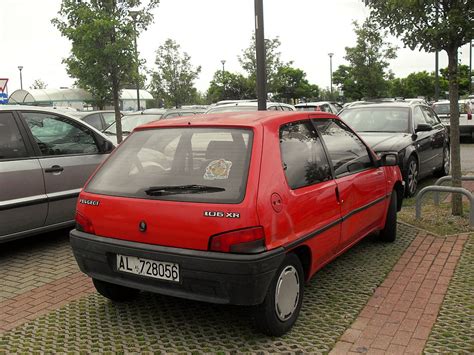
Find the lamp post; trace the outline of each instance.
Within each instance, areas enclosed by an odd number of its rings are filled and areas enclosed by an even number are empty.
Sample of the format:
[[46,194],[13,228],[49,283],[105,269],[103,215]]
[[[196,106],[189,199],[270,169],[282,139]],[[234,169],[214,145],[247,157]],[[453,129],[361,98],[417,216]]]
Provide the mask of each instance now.
[[222,76],[223,92],[223,96],[225,100],[226,98],[225,92],[226,86],[224,78],[225,66],[226,60],[221,60],[222,68]]
[[333,92],[332,75],[332,58],[334,54],[335,53],[328,53],[330,60],[330,92],[332,97]]
[[139,62],[137,46],[137,36],[136,23],[136,19],[139,13],[138,11],[130,11],[129,13],[133,20],[134,34],[134,43],[135,55],[137,63],[137,80],[136,84],[137,100],[138,111],[140,111],[140,106],[141,108],[140,101],[140,79],[139,66]]
[[472,49],[474,46],[474,40],[471,40],[470,42],[470,46],[469,67],[469,94],[472,94],[472,85],[474,78],[474,77],[472,74]]
[[19,71],[20,75],[20,82],[21,90],[23,90],[22,79],[22,72],[23,66],[18,66]]
[[222,74],[224,74],[225,68],[225,66],[226,60],[221,60],[222,68]]
[[267,101],[266,74],[266,57],[265,53],[264,32],[263,4],[263,0],[255,0],[255,15],[256,49],[257,79],[257,91],[258,109],[259,111],[267,109]]

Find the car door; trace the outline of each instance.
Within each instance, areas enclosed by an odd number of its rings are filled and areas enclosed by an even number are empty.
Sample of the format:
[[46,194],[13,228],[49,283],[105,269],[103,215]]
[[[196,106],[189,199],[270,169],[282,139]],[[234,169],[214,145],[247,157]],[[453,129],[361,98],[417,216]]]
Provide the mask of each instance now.
[[34,152],[25,129],[14,112],[0,111],[0,241],[11,239],[25,232],[39,228],[44,225],[47,213],[47,202],[42,169],[38,159],[32,157]]
[[49,204],[46,225],[50,225],[74,220],[75,206],[78,194],[89,177],[106,155],[101,154],[93,133],[89,128],[70,118],[45,112],[24,111],[22,116],[30,130],[35,142],[39,157],[39,162],[44,173],[45,186]]
[[341,207],[342,226],[339,246],[340,250],[349,246],[379,225],[384,216],[386,195],[386,187],[384,169],[376,166],[374,158],[369,149],[352,130],[341,121],[334,119],[317,119],[313,121],[327,149],[334,172],[338,195]]
[[282,163],[289,191],[287,206],[288,215],[292,217],[292,226],[297,240],[313,235],[308,242],[313,254],[313,270],[319,268],[333,256],[337,248],[340,237],[340,206],[336,196],[336,184],[332,176],[330,165],[320,138],[310,120],[289,123],[280,127],[280,146]]
[[414,142],[416,150],[418,154],[419,160],[419,169],[420,175],[424,176],[430,173],[434,164],[433,160],[435,157],[432,151],[432,138],[431,131],[416,131],[418,124],[427,124],[427,122],[420,106],[415,106],[412,111],[412,118],[413,126],[415,134],[414,136],[415,142]]
[[430,133],[431,133],[431,148],[433,156],[433,163],[431,167],[433,169],[437,169],[442,167],[443,161],[443,150],[446,140],[446,131],[444,127],[441,123],[439,119],[435,114],[429,107],[425,106],[420,106],[425,116],[425,120],[431,125],[432,125],[433,129]]

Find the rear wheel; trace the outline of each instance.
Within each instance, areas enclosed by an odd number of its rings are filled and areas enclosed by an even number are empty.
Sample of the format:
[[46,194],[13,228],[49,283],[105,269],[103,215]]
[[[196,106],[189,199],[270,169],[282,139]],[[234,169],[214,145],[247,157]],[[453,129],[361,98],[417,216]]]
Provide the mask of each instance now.
[[418,182],[419,168],[417,160],[414,156],[410,156],[407,163],[407,170],[405,180],[406,188],[405,193],[407,197],[409,197],[413,196],[416,192]]
[[119,285],[114,284],[99,280],[93,278],[93,283],[97,291],[103,296],[115,302],[123,302],[130,301],[136,298],[140,292],[139,290]]
[[261,305],[257,306],[257,316],[256,321],[258,329],[264,334],[272,336],[281,336],[291,329],[298,317],[302,303],[303,298],[304,280],[304,272],[299,258],[294,254],[289,254],[284,260],[282,264],[276,273],[274,278],[269,287],[264,301]]
[[391,195],[389,207],[387,213],[386,220],[384,228],[380,231],[379,238],[381,241],[388,242],[394,242],[396,238],[397,226],[397,194],[394,190]]
[[436,175],[439,176],[445,176],[449,175],[450,171],[450,150],[447,146],[443,148],[443,160],[441,168],[438,171]]

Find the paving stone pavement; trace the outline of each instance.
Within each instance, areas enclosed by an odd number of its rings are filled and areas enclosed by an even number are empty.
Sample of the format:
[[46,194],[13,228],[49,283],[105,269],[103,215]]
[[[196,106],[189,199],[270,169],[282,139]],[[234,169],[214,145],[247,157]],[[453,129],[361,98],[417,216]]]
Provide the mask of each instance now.
[[[421,354],[435,322],[466,240],[473,237],[467,234],[457,236],[435,237],[424,232],[420,232],[417,237],[405,252],[383,283],[377,289],[355,321],[344,333],[330,354],[346,354],[351,352],[358,353]],[[466,302],[468,307],[473,305],[471,300]]]
[[[59,308],[51,310],[47,308],[44,314],[36,318],[32,315],[19,319],[16,327],[0,334],[0,353],[53,353],[76,352],[92,353],[101,352],[178,352],[182,353],[201,352],[222,352],[325,353],[330,351],[344,332],[354,321],[364,306],[415,238],[418,231],[400,224],[397,241],[393,243],[380,243],[373,237],[367,238],[321,270],[306,287],[303,305],[299,319],[292,331],[280,338],[272,338],[256,333],[252,325],[253,311],[249,308],[215,305],[144,293],[134,302],[116,305],[95,293],[90,294],[86,282],[78,294],[73,294],[81,280],[75,271],[68,274],[78,278],[65,283],[56,278],[58,288],[68,297],[78,296],[77,300],[69,301],[67,297],[59,299]],[[50,287],[53,281],[42,286]],[[30,296],[35,291],[25,291]]]

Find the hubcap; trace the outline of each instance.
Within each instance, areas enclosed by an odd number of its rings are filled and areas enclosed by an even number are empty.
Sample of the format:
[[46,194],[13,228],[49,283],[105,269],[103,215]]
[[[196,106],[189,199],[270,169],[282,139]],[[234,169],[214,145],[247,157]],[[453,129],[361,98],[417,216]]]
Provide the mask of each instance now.
[[417,164],[413,159],[410,163],[408,173],[408,185],[410,193],[414,193],[416,189],[417,185],[417,177],[418,173]]
[[450,170],[450,153],[449,149],[445,148],[444,153],[444,171],[446,175],[448,175]]
[[286,321],[292,316],[298,305],[300,289],[300,282],[298,273],[294,266],[290,265],[284,268],[279,276],[276,287],[275,296],[275,310],[278,318],[282,321]]

